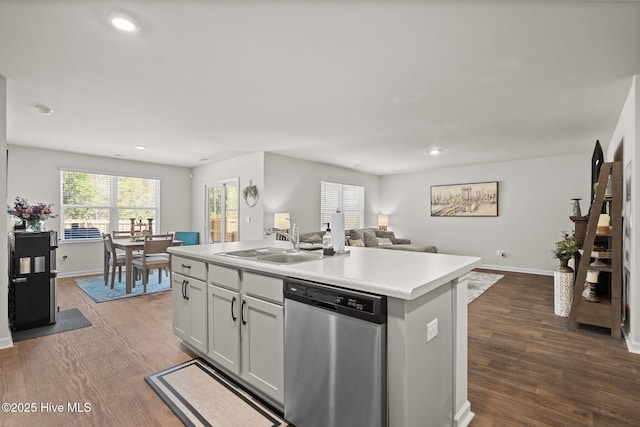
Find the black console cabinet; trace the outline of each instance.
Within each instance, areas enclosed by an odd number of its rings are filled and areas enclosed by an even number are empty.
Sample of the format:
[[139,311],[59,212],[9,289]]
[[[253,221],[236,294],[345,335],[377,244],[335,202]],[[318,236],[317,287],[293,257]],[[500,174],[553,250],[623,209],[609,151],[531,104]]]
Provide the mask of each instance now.
[[56,322],[58,310],[56,299],[56,267],[57,231],[37,232],[16,231],[9,234],[8,244],[9,260],[9,325],[12,330],[18,331],[51,324]]

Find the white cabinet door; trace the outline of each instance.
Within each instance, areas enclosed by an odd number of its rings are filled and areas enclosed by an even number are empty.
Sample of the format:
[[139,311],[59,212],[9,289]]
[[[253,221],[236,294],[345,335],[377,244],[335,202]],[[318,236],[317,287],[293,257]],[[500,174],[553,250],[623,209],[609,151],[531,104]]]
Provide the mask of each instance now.
[[184,340],[188,338],[190,326],[190,318],[191,318],[189,301],[185,297],[185,287],[186,277],[176,273],[172,273],[172,294],[173,316],[173,328],[174,334]]
[[240,312],[241,302],[239,293],[209,283],[208,290],[209,342],[209,348],[208,355],[211,359],[227,369],[236,375],[240,375]]
[[249,383],[278,402],[283,402],[284,369],[284,310],[282,306],[249,296],[244,295],[243,300],[241,318],[243,324],[242,329],[242,377]]
[[186,277],[186,295],[189,305],[190,315],[189,320],[190,324],[188,338],[184,339],[196,349],[206,354],[208,349],[207,318],[207,287],[206,282],[197,279]]
[[172,273],[172,294],[173,316],[173,328],[174,334],[182,339],[196,349],[206,353],[207,351],[207,309],[206,282],[176,273]]

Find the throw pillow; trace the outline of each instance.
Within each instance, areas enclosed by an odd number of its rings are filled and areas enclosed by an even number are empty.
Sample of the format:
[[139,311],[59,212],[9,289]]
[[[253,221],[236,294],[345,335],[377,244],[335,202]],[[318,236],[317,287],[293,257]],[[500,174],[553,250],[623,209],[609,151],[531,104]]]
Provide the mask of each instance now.
[[383,238],[379,237],[377,238],[378,246],[393,246],[393,245],[392,241],[388,238]]
[[307,233],[300,235],[300,240],[301,242],[310,243],[322,243],[322,234],[324,233],[317,232],[313,232],[311,233]]
[[364,247],[365,245],[364,241],[360,239],[354,239],[350,240],[350,246],[359,247]]
[[378,238],[385,238],[389,239],[392,243],[393,244],[397,244],[397,241],[395,235],[393,231],[385,231],[377,230],[375,233]]
[[363,240],[364,242],[364,238],[362,230],[358,229],[351,229],[345,232],[352,240]]
[[363,229],[364,242],[366,247],[377,247],[378,243],[377,238],[374,231],[373,230],[365,229],[364,231]]

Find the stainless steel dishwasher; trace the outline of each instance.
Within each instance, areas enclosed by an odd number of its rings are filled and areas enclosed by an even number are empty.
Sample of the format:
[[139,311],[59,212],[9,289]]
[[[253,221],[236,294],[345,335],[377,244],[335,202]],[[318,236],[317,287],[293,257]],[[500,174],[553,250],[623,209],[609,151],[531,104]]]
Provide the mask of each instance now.
[[386,335],[387,307],[386,297],[295,279],[286,278],[284,282],[285,318],[284,414],[286,419],[297,427],[370,427],[387,426]]

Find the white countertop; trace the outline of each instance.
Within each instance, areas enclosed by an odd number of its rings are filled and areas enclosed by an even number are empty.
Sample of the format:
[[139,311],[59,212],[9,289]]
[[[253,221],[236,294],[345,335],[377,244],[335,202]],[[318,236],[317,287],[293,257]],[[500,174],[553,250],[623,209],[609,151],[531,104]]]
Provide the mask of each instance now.
[[170,253],[221,265],[314,281],[406,300],[412,300],[435,289],[457,277],[461,276],[480,264],[482,258],[476,257],[382,249],[378,248],[347,247],[349,255],[328,256],[318,260],[286,265],[280,265],[228,256],[218,254],[231,251],[267,247],[281,247],[289,250],[291,246],[290,242],[269,240],[251,241],[177,247],[168,248]]

